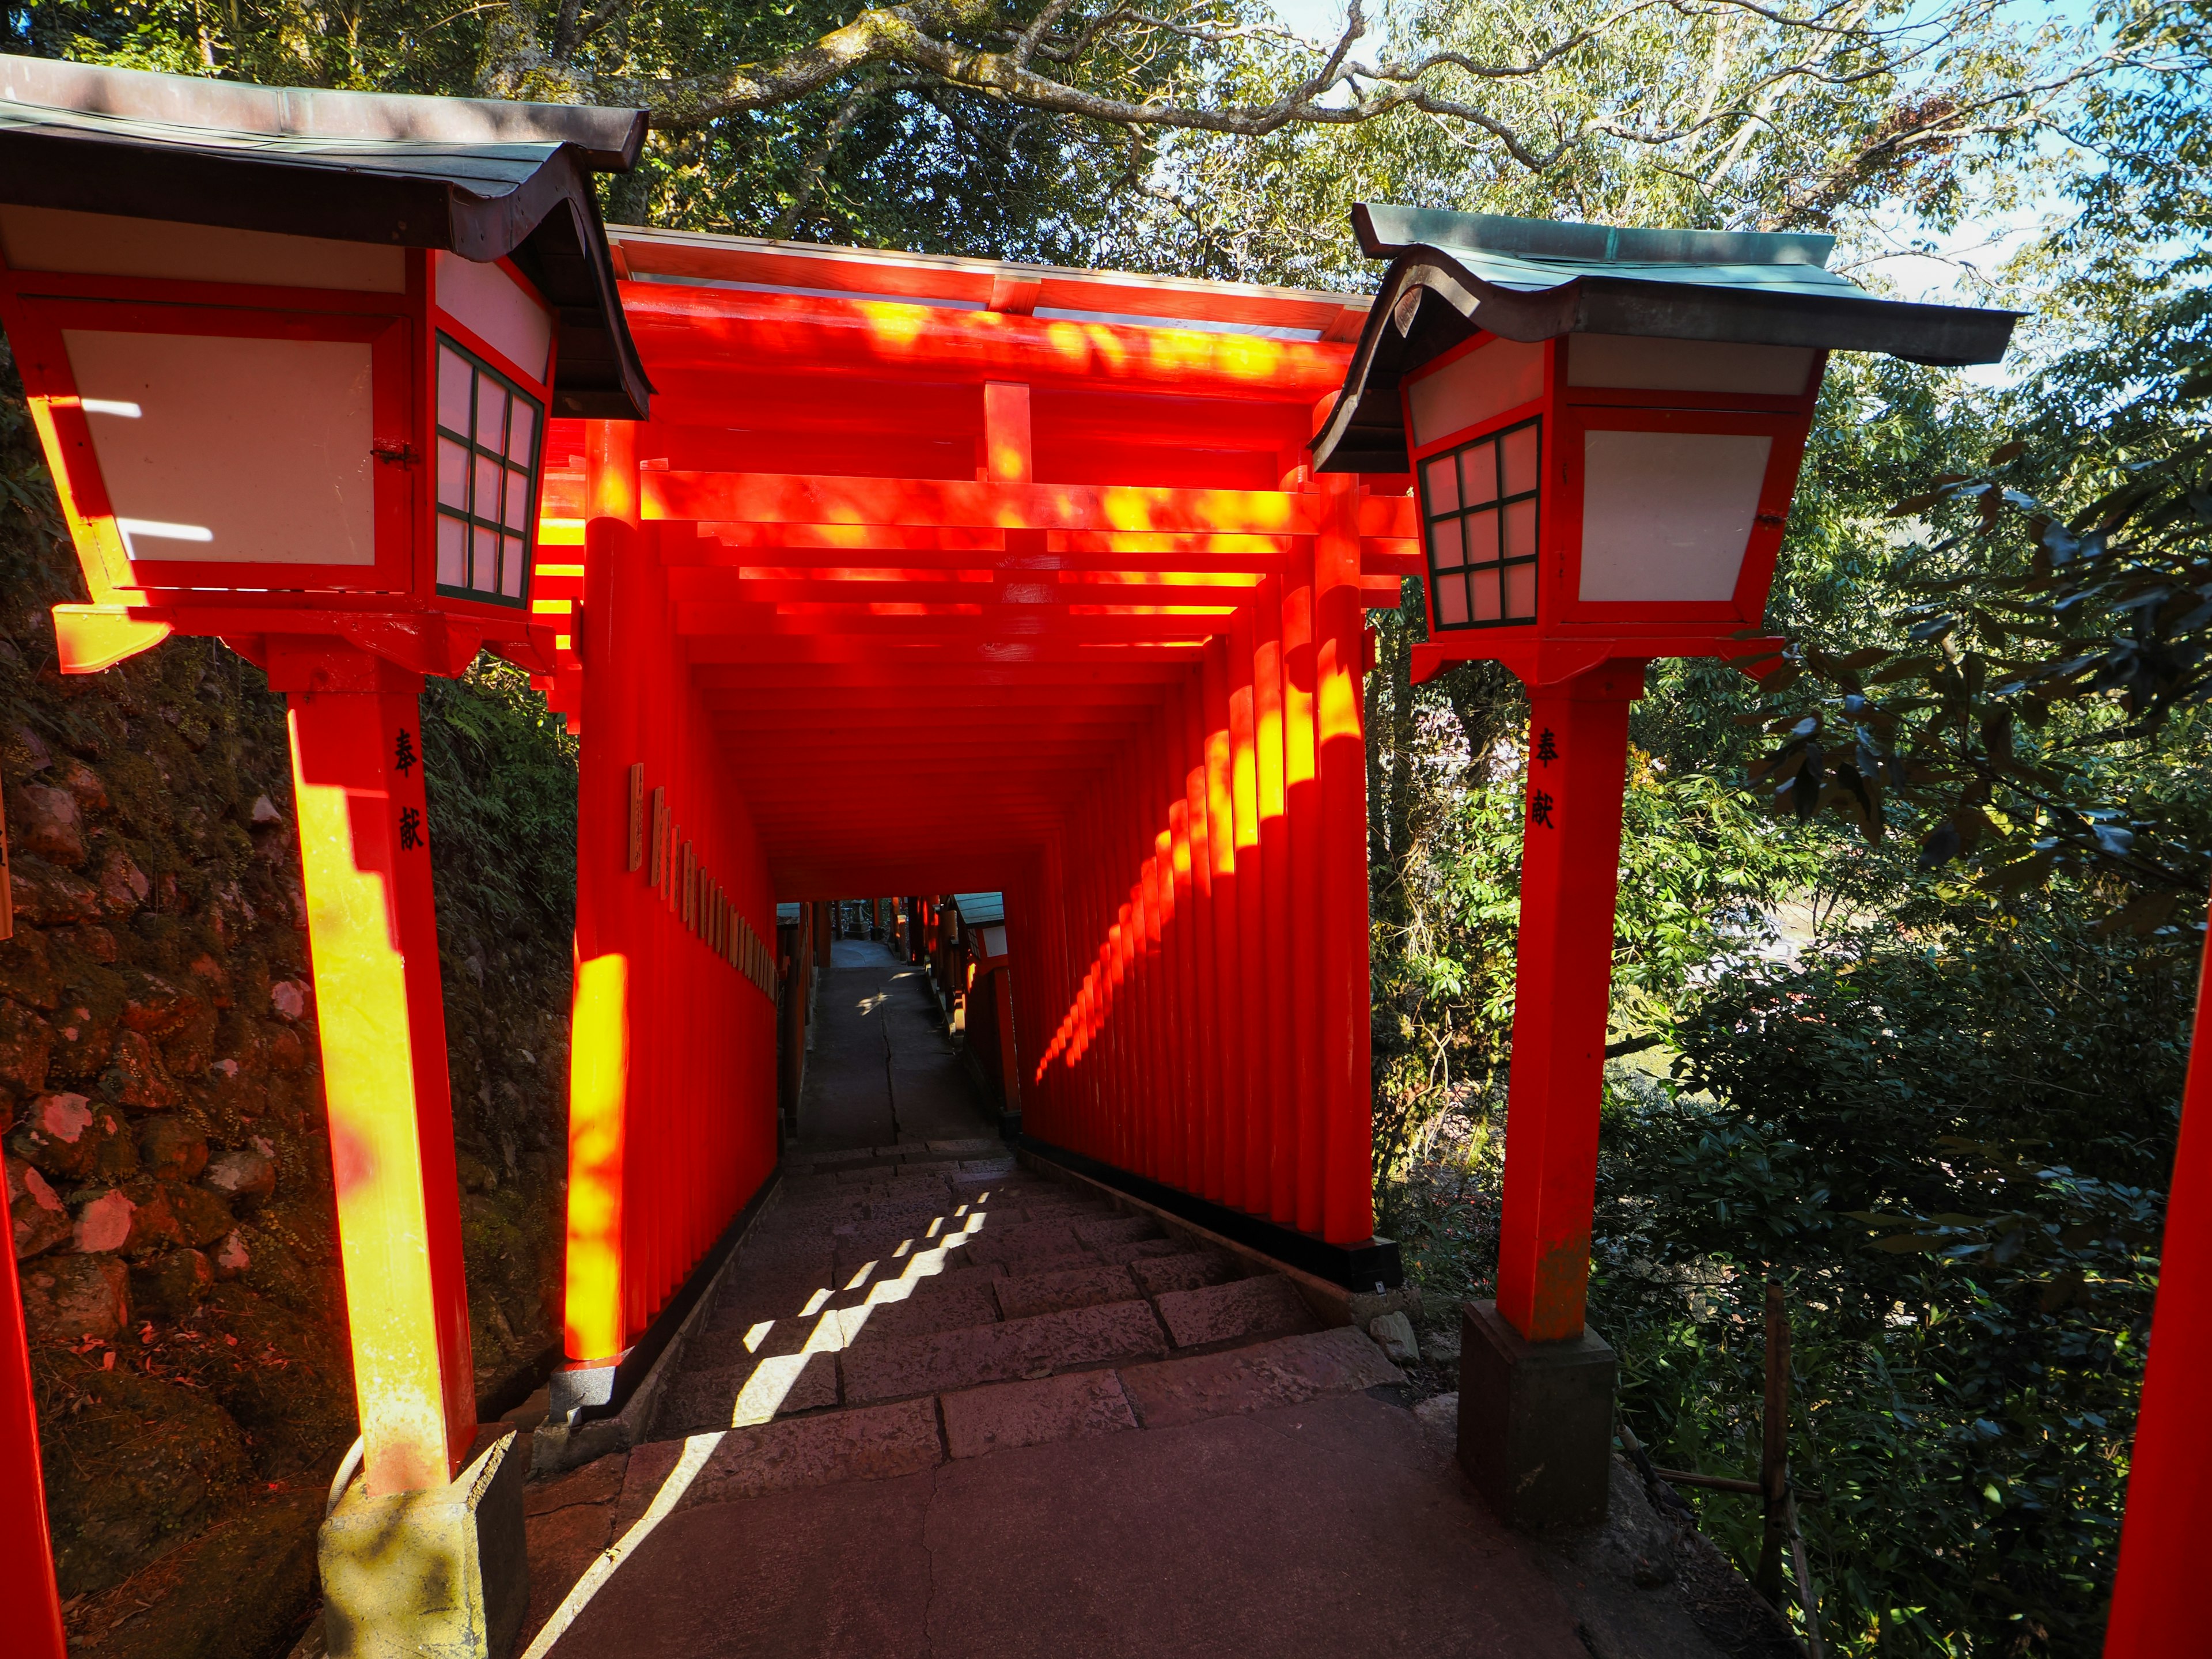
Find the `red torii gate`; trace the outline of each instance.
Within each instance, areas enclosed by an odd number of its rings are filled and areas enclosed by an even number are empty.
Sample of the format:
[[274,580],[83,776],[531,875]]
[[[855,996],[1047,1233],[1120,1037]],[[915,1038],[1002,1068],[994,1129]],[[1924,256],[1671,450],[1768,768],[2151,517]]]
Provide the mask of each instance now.
[[[590,1408],[621,1388],[611,1362],[634,1346],[736,1206],[665,1203],[694,1145],[689,1121],[637,1109],[678,1084],[662,998],[635,982],[675,914],[653,872],[676,869],[711,791],[739,795],[746,833],[716,851],[717,877],[745,902],[994,887],[1006,891],[1024,1127],[1040,1140],[1342,1248],[1370,1236],[1364,762],[1358,705],[1366,605],[1394,606],[1417,560],[1406,480],[1312,478],[1304,446],[1341,378],[1365,303],[1358,297],[619,229],[611,232],[629,322],[657,390],[648,423],[554,422],[533,604],[564,630],[547,690],[582,732],[567,1374],[557,1398]],[[739,1113],[769,1122],[766,1069],[735,1075]],[[759,1182],[775,1150],[748,1134]]]

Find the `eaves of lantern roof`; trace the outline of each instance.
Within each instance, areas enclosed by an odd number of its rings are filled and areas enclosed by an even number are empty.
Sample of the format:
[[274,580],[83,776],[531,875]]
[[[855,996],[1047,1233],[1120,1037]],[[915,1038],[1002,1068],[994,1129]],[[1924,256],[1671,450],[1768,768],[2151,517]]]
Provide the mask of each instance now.
[[971,892],[953,894],[954,903],[965,926],[976,927],[1001,925],[1005,920],[1005,904],[1002,892]]
[[593,418],[643,419],[652,391],[620,308],[616,274],[592,188],[591,173],[634,166],[647,128],[644,111],[260,86],[0,54],[0,203],[453,252],[477,263],[509,257],[556,310],[556,413]]
[[1408,465],[1398,386],[1406,375],[1480,331],[1528,343],[1581,332],[1879,352],[1923,364],[1952,367],[1998,362],[2020,313],[1884,300],[1826,266],[1834,240],[1827,235],[1621,228],[1361,204],[1352,216],[1364,252],[1390,262],[1335,404],[1312,444],[1318,471],[1401,473]]

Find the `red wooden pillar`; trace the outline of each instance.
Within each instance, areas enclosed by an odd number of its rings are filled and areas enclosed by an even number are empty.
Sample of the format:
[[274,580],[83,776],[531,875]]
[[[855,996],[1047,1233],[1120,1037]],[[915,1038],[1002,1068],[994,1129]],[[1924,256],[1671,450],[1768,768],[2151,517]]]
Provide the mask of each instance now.
[[1243,1139],[1247,1095],[1237,927],[1237,872],[1236,866],[1232,740],[1230,729],[1224,644],[1218,640],[1207,649],[1203,671],[1206,811],[1212,879],[1214,957],[1212,969],[1214,997],[1217,1110],[1208,1142],[1206,1196],[1236,1208],[1243,1205]]
[[1280,580],[1271,575],[1261,583],[1255,610],[1255,696],[1260,863],[1261,876],[1261,957],[1267,1063],[1265,1212],[1279,1225],[1296,1225],[1294,1176],[1298,1123],[1291,994],[1291,913],[1295,896],[1291,879],[1285,784],[1285,695]]
[[443,1486],[460,1468],[475,1432],[474,1397],[419,718],[421,677],[357,650],[313,639],[271,639],[269,683],[288,694],[291,750],[349,1331],[370,1495]]
[[641,737],[638,676],[657,656],[629,654],[644,618],[628,566],[642,556],[635,423],[594,421],[586,427],[587,504],[583,631],[585,720],[580,750],[577,904],[572,1018],[564,1351],[571,1363],[604,1367],[625,1348],[630,1323],[624,1245],[636,1226],[624,1205],[633,1064],[633,1022],[647,988],[641,956],[659,893],[650,887],[660,825],[653,804],[666,779]]
[[1289,872],[1284,951],[1290,978],[1288,1048],[1295,1127],[1294,1224],[1302,1232],[1322,1231],[1324,1168],[1321,993],[1324,969],[1320,956],[1320,808],[1315,702],[1314,602],[1311,546],[1301,540],[1291,557],[1283,611],[1285,793]]
[[1315,540],[1315,714],[1318,756],[1322,1077],[1323,1192],[1322,1224],[1327,1242],[1347,1244],[1372,1236],[1371,1104],[1365,773],[1361,699],[1366,644],[1355,477],[1326,474],[1314,481],[1320,525]]
[[1236,922],[1239,975],[1237,989],[1242,1045],[1240,1066],[1244,1086],[1243,1132],[1231,1155],[1237,1170],[1238,1206],[1257,1214],[1267,1213],[1270,1182],[1267,1149],[1273,1109],[1270,1046],[1274,1035],[1268,1026],[1266,988],[1270,975],[1262,938],[1263,877],[1261,848],[1255,634],[1248,607],[1240,608],[1228,639],[1227,660],[1237,890]]
[[2212,1364],[2212,935],[2208,935],[2161,1250],[2160,1282],[2131,1460],[2117,1578],[2104,1651],[2107,1659],[2156,1659],[2199,1650],[2205,1638],[2200,1578],[2205,1541],[2212,1536],[2212,1447],[2205,1437],[2202,1405]]
[[1500,1315],[1529,1340],[1559,1340],[1578,1335],[1584,1322],[1630,702],[1643,693],[1644,663],[1613,659],[1566,680],[1533,688],[1497,1307]]
[[1196,1031],[1188,1122],[1186,1128],[1187,1190],[1215,1198],[1219,1129],[1220,1093],[1218,1054],[1220,1035],[1216,994],[1215,927],[1201,676],[1193,672],[1178,693],[1185,799],[1185,826],[1192,878],[1190,992],[1193,1022]]
[[36,1413],[17,1267],[12,1244],[0,1254],[0,1626],[8,1634],[8,1652],[22,1659],[67,1659],[45,1500]]

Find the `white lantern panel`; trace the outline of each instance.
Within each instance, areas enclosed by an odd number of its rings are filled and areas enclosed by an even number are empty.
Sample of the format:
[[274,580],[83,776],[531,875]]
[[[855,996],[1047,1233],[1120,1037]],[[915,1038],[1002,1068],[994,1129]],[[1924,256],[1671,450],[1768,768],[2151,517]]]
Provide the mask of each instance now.
[[57,209],[0,205],[0,252],[12,269],[164,280],[299,287],[398,294],[405,290],[404,253],[398,247]]
[[1595,602],[1726,602],[1733,598],[1767,469],[1771,436],[1591,429],[1585,436],[1580,599]]
[[544,381],[549,365],[553,322],[550,312],[495,263],[478,263],[441,250],[433,257],[435,303],[536,380]]
[[1455,456],[1448,454],[1425,463],[1425,470],[1429,509],[1431,513],[1455,510],[1460,504]]
[[65,329],[63,337],[109,501],[131,558],[246,563],[292,562],[367,568],[374,562],[372,353],[368,343]]
[[1618,335],[1576,334],[1568,342],[1567,384],[1577,386],[1796,397],[1804,392],[1815,353],[1809,348]]
[[1440,627],[1464,626],[1469,621],[1466,578],[1455,573],[1437,578],[1435,586],[1437,620]]
[[1423,446],[1538,399],[1544,391],[1545,345],[1495,338],[1408,385],[1407,394],[1416,447]]

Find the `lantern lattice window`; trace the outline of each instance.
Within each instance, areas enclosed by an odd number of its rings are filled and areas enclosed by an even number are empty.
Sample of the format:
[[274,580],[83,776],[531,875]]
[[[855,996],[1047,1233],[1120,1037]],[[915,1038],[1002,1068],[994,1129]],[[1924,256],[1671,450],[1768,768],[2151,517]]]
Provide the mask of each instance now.
[[1527,421],[1423,459],[1420,472],[1425,537],[1436,627],[1445,629],[1529,623],[1536,615],[1540,418]]
[[437,382],[437,582],[441,592],[519,605],[526,604],[531,546],[535,524],[532,483],[544,423],[544,406],[515,383],[441,336],[439,343]]

